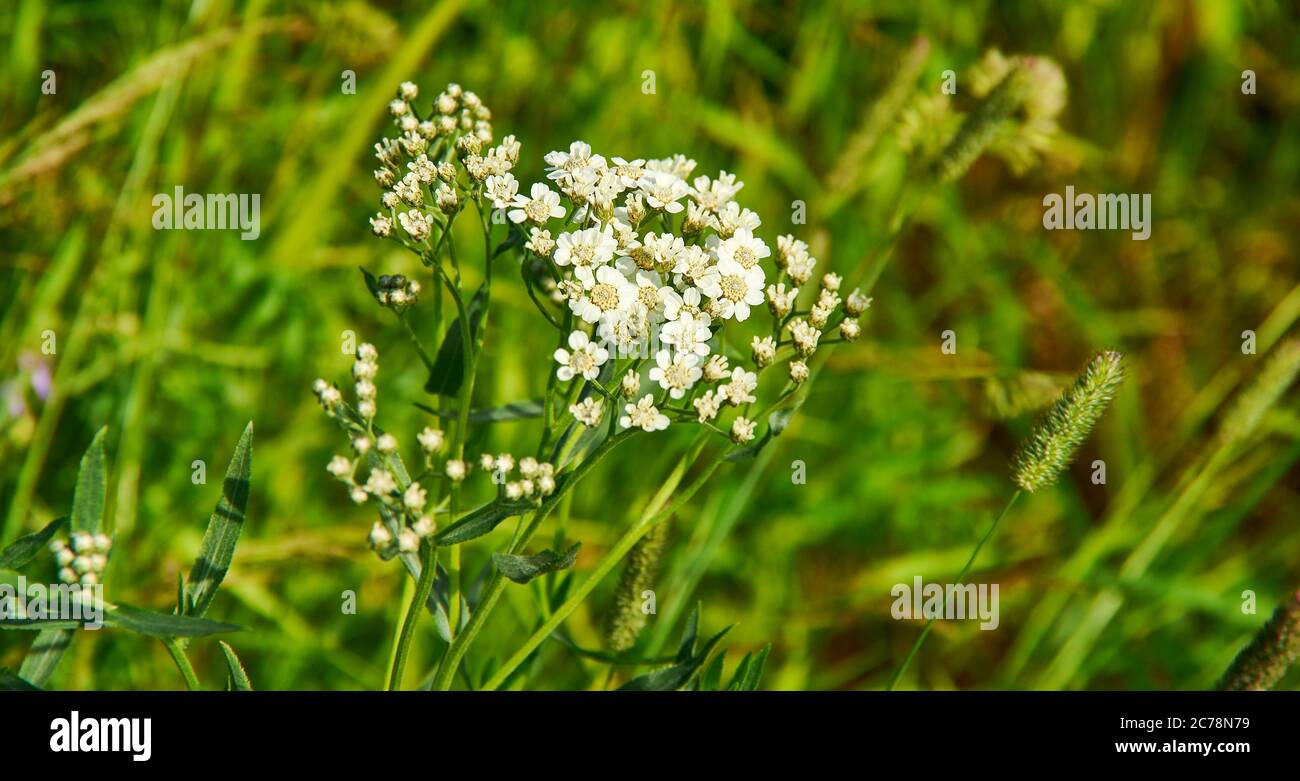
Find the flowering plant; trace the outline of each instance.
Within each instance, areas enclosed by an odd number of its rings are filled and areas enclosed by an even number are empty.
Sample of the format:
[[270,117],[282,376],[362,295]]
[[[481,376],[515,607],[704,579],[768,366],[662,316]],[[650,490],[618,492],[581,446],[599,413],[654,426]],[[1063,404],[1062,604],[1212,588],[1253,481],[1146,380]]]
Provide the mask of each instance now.
[[[816,261],[805,242],[785,234],[772,245],[759,236],[762,218],[736,200],[744,186],[733,174],[695,175],[696,161],[679,154],[665,159],[606,157],[581,140],[544,156],[546,180],[522,188],[514,173],[523,145],[509,134],[495,144],[490,112],[477,95],[452,83],[422,110],[417,86],[407,81],[389,106],[399,133],[375,144],[382,209],[369,220],[375,235],[412,251],[431,273],[430,307],[439,348],[433,357],[406,317],[422,296],[423,285],[402,275],[365,276],[376,302],[396,313],[430,375],[425,390],[438,398],[430,425],[417,435],[420,457],[414,470],[401,458],[398,439],[377,424],[378,351],[369,343],[358,346],[353,371],[355,402],[350,404],[336,385],[318,379],[314,389],[326,413],[344,427],[352,454],[335,456],[327,467],[359,504],[374,501],[380,513],[368,541],[383,559],[398,557],[418,584],[396,646],[390,686],[399,687],[419,606],[429,605],[449,646],[429,684],[447,689],[464,654],[510,579],[519,582],[574,564],[576,550],[525,555],[528,544],[560,501],[596,463],[624,441],[683,425],[699,432],[671,480],[679,483],[698,459],[698,472],[689,485],[664,485],[660,496],[671,496],[633,525],[592,573],[485,685],[494,689],[652,529],[686,502],[721,463],[751,457],[784,429],[813,373],[809,360],[825,345],[859,338],[859,318],[872,302],[856,290],[842,296],[840,276],[827,272],[812,286]],[[539,318],[556,333],[543,400],[474,410],[477,371],[487,343],[494,273],[514,265]],[[460,586],[460,547],[514,516],[524,516],[475,606],[467,604]],[[473,427],[496,419],[540,417],[536,448],[526,455],[467,452]],[[467,253],[452,236],[455,223],[472,211],[483,236],[482,284],[471,292],[462,273]],[[487,500],[470,507],[472,472],[489,475],[494,488]],[[446,549],[446,577],[438,573],[439,551]],[[455,309],[444,327],[444,297]],[[622,650],[630,644],[625,637],[610,643]]]

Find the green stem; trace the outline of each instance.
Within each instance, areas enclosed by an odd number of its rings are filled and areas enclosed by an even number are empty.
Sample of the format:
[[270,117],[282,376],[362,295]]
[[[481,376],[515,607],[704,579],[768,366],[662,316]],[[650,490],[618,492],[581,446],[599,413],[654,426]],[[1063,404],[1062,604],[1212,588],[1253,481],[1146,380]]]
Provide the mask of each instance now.
[[648,518],[643,519],[629,528],[591,574],[583,582],[577,589],[525,642],[516,653],[505,662],[483,686],[484,690],[493,690],[499,687],[510,675],[586,598],[599,582],[612,571],[638,541],[656,525],[679,510],[707,481],[724,460],[719,457],[689,485],[679,493],[672,504]]
[[[449,690],[458,666],[502,594],[506,580],[495,568],[484,590],[483,596],[462,631],[455,638],[443,657],[431,685],[434,690]],[[569,491],[611,450],[632,435],[630,431],[606,439],[589,457],[576,467],[557,492],[547,498],[534,514],[529,523],[516,538],[509,549],[509,553],[518,553],[522,551],[545,519]]]
[[188,690],[195,691],[200,690],[200,683],[186,654],[175,638],[165,638],[163,642],[185,681]]
[[[961,584],[975,561],[982,548],[991,537],[1000,523],[1010,510],[1020,496],[1023,491],[1017,490],[980,540],[975,547],[965,565],[957,577],[955,583]],[[920,649],[932,628],[935,619],[931,618],[927,622],[922,632],[913,645],[908,655],[893,676],[887,688],[889,692],[893,690]]]
[[421,572],[414,597],[409,604],[405,616],[388,687],[390,691],[398,690],[402,680],[415,627],[432,588],[436,571],[436,545],[425,539],[421,544]]

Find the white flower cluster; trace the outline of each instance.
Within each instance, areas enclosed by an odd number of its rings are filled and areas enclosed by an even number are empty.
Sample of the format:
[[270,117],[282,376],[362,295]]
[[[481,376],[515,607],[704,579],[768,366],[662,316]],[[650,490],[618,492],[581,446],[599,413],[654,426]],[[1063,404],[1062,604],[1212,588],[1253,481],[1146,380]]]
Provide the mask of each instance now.
[[[826,274],[818,298],[803,319],[795,319],[796,298],[817,265],[806,244],[789,235],[778,238],[776,254],[755,232],[763,223],[758,215],[735,201],[744,184],[724,170],[715,177],[693,175],[697,162],[680,155],[660,160],[607,158],[579,140],[564,150],[546,154],[548,182],[532,183],[527,195],[513,194],[509,219],[528,232],[525,249],[551,262],[558,277],[556,291],[577,325],[567,336],[568,347],[555,350],[556,377],[564,383],[579,377],[595,383],[608,361],[653,351],[648,378],[673,400],[688,399],[701,423],[712,421],[724,405],[741,406],[756,401],[757,374],[739,366],[729,370],[725,356],[714,353],[718,332],[730,322],[744,322],[766,303],[775,320],[771,335],[752,339],[754,366],[760,372],[777,361],[780,347],[792,344],[795,352],[789,375],[796,386],[808,377],[807,359],[816,349],[822,331],[830,327],[841,304],[839,276]],[[618,419],[621,427],[660,431],[671,422],[651,395],[642,394],[640,376],[634,369],[622,378],[621,391],[628,401]],[[568,408],[583,426],[599,425],[606,410],[601,400],[590,396]],[[752,439],[754,424],[740,417],[729,433],[738,443]],[[858,337],[857,320],[849,318],[840,323],[845,341]],[[700,395],[699,382],[729,381]],[[862,297],[855,293],[851,300],[856,307]],[[511,176],[509,191],[518,189]]]
[[[506,453],[494,455],[486,453],[480,456],[479,465],[482,470],[492,476],[492,481],[499,486],[501,495],[507,500],[518,501],[548,496],[556,490],[555,470],[553,464],[540,461],[532,457],[525,457],[516,461],[513,455]],[[519,479],[511,480],[517,466]]]
[[490,111],[476,94],[451,83],[432,103],[429,111],[422,113],[416,104],[419,88],[411,82],[403,82],[389,108],[401,135],[395,139],[385,137],[375,144],[375,156],[382,166],[373,173],[376,181],[384,190],[381,196],[382,210],[369,219],[373,233],[382,238],[403,236],[418,244],[427,241],[445,218],[458,213],[470,192],[470,186],[462,183],[454,160],[458,160],[469,179],[503,209],[514,197],[517,186],[510,172],[518,158],[520,146],[513,136],[507,136],[496,147],[486,148],[493,140]]
[[68,584],[78,584],[82,586],[93,586],[99,583],[106,568],[111,545],[111,539],[105,534],[92,534],[82,531],[71,533],[70,540],[66,541],[60,539],[52,540],[49,545],[59,567],[58,575],[60,582]]

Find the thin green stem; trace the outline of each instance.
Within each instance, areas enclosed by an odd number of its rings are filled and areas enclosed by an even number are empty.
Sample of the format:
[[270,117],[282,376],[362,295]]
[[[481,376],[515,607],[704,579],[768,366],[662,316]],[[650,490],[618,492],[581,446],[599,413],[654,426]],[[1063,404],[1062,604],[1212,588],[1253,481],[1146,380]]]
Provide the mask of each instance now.
[[200,683],[190,662],[185,652],[181,647],[176,638],[165,638],[163,642],[185,681],[188,690],[195,691],[200,689]]
[[415,627],[431,592],[436,572],[436,545],[425,539],[421,544],[421,571],[415,594],[408,606],[404,620],[388,687],[390,691],[398,690],[402,680]]
[[[1022,490],[1017,490],[983,536],[978,542],[955,581],[958,585],[962,583],[986,542],[990,539],[1000,523],[1006,516],[1021,494]],[[922,632],[913,645],[908,655],[893,676],[887,688],[889,692],[893,690],[920,649],[932,628],[935,619],[931,618],[927,622]]]
[[484,685],[482,689],[493,690],[499,687],[511,674],[586,598],[599,582],[610,573],[638,541],[656,525],[682,508],[707,481],[723,462],[723,458],[718,458],[690,484],[679,493],[672,504],[648,518],[644,518],[629,528],[595,569],[576,590],[525,642],[494,674]]
[[[497,603],[504,589],[506,580],[495,568],[484,589],[483,595],[462,631],[455,638],[443,657],[431,685],[433,690],[449,690],[458,666]],[[516,537],[509,549],[510,554],[521,552],[546,518],[565,496],[608,452],[632,435],[630,431],[606,439],[597,449],[571,472],[557,491],[546,499],[536,511],[529,523]]]

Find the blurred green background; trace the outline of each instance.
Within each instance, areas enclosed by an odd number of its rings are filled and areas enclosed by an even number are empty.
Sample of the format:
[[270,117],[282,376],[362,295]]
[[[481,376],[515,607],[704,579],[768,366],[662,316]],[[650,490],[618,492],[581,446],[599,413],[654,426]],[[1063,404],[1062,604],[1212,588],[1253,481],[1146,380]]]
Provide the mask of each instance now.
[[[351,363],[338,346],[347,329],[381,349],[380,418],[408,441],[421,424],[423,370],[390,316],[373,303],[355,270],[415,274],[419,264],[372,238],[365,218],[376,210],[371,143],[392,130],[383,110],[399,80],[417,81],[426,100],[452,80],[483,96],[497,132],[522,141],[521,182],[540,179],[543,153],[581,138],[609,156],[694,156],[701,172],[735,171],[746,184],[739,201],[762,215],[764,239],[791,231],[811,242],[820,267],[850,276],[889,240],[888,221],[910,163],[892,124],[874,129],[871,114],[910,55],[920,70],[901,94],[906,108],[937,95],[945,68],[958,72],[958,106],[968,99],[962,74],[988,50],[1052,57],[1069,81],[1057,155],[1020,176],[994,157],[981,159],[961,182],[931,191],[875,287],[861,343],[839,347],[789,431],[755,464],[728,467],[675,522],[645,646],[669,644],[697,599],[706,632],[730,624],[728,664],[771,641],[765,688],[882,688],[921,628],[889,617],[894,583],[950,581],[1012,489],[1006,463],[1040,403],[1100,347],[1126,352],[1131,379],[1060,485],[1017,503],[970,578],[1000,584],[1000,628],[941,621],[902,684],[922,688],[1207,688],[1300,577],[1300,418],[1292,389],[1224,468],[1188,488],[1234,398],[1300,318],[1300,32],[1294,4],[1265,2],[660,2],[49,2],[13,0],[0,10],[0,385],[0,544],[67,512],[79,456],[101,424],[109,425],[111,527],[117,537],[106,585],[110,598],[166,610],[192,558],[244,422],[257,424],[249,523],[211,617],[249,628],[231,637],[258,688],[374,688],[381,683],[403,584],[396,565],[382,563],[363,545],[372,511],[351,505],[323,467],[344,442],[309,393],[314,377],[342,380]],[[577,568],[591,567],[673,462],[684,440],[667,435],[607,463],[578,491],[568,535],[586,542]],[[549,342],[518,283],[498,284],[478,398],[483,405],[539,396],[549,367]],[[182,688],[161,644],[110,630],[79,635],[50,684],[66,688]],[[1127,232],[1043,231],[1042,196],[1071,184],[1079,191],[1152,193],[1155,215],[1150,241],[1130,241]],[[151,197],[180,185],[192,193],[261,193],[261,238],[241,242],[236,232],[153,231]],[[470,656],[476,671],[513,652],[537,620],[531,589],[513,586]],[[598,666],[548,642],[522,684],[540,688],[587,687]],[[596,648],[613,578],[566,625],[579,644]],[[534,436],[528,422],[497,425],[482,446],[505,451]],[[205,684],[225,679],[215,641],[190,647]],[[0,665],[17,666],[32,635],[1,632]],[[476,572],[508,531],[466,548],[467,572]],[[412,666],[426,670],[440,646],[425,621]],[[957,355],[940,354],[940,332],[957,332]],[[357,615],[340,613],[345,588],[358,593]],[[806,203],[808,225],[790,225],[793,201]],[[1093,459],[1107,461],[1107,484],[1091,483]],[[1257,355],[1242,354],[1243,330],[1257,331]],[[1242,70],[1256,72],[1257,94],[1242,95]],[[792,461],[806,462],[807,484],[791,483]],[[342,71],[356,72],[356,95],[340,91]],[[1242,591],[1256,592],[1258,614],[1242,612]],[[191,483],[193,461],[206,462],[207,484]],[[56,94],[41,94],[44,70],[55,71]],[[57,353],[41,354],[44,331],[55,332]]]

